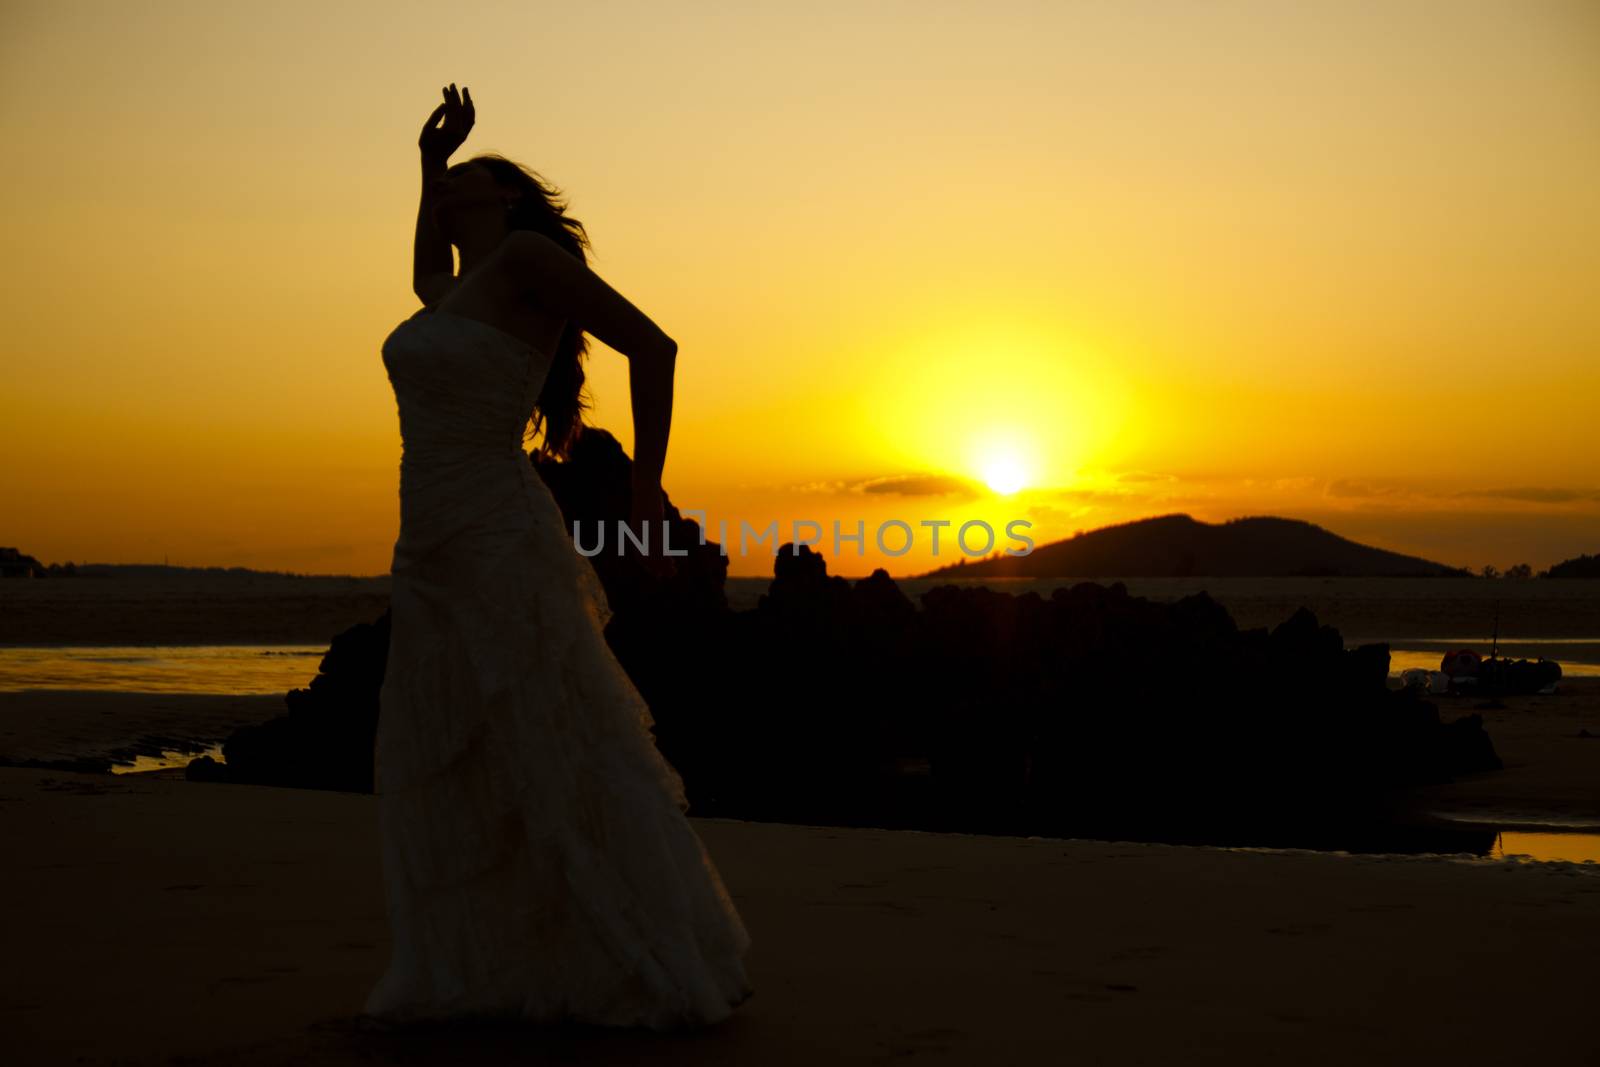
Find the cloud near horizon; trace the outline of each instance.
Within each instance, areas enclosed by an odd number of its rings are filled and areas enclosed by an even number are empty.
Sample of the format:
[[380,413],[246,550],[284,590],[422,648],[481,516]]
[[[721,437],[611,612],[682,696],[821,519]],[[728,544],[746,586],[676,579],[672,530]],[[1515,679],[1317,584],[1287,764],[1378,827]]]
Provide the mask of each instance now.
[[973,497],[979,494],[977,486],[969,480],[952,475],[930,474],[905,474],[879,477],[859,483],[853,488],[864,493],[912,496],[931,496],[958,495],[964,497]]
[[826,494],[860,493],[909,496],[935,496],[956,495],[966,499],[980,495],[980,489],[974,482],[956,476],[931,473],[909,473],[905,474],[885,475],[852,481],[846,480],[818,481],[783,487],[788,491],[799,493]]
[[1407,498],[1434,500],[1477,499],[1496,499],[1538,503],[1568,503],[1578,501],[1600,501],[1600,490],[1559,487],[1495,487],[1454,490],[1434,490],[1406,482],[1377,480],[1335,479],[1327,483],[1323,495],[1350,499]]
[[1452,496],[1464,498],[1494,498],[1549,503],[1562,503],[1577,500],[1600,500],[1600,490],[1585,490],[1562,488],[1528,487],[1474,489],[1458,491]]
[[[1253,490],[1272,488],[1282,491],[1313,490],[1321,483],[1321,496],[1348,499],[1443,501],[1485,499],[1555,504],[1600,501],[1600,489],[1553,486],[1510,486],[1457,489],[1437,489],[1402,479],[1368,478],[1342,478],[1324,479],[1313,476],[1291,476],[1272,479],[1196,479],[1170,474],[1136,471],[1116,475],[1116,482],[1137,485],[1138,489],[1032,486],[1022,491],[1035,499],[1070,502],[1082,505],[1140,503],[1213,503],[1219,489],[1225,496],[1229,488]],[[874,494],[923,497],[956,495],[966,499],[982,495],[985,487],[973,479],[931,472],[913,472],[852,479],[821,480],[781,486],[784,491],[809,494]],[[1208,487],[1211,492],[1185,495],[1154,491],[1159,485],[1170,489]]]

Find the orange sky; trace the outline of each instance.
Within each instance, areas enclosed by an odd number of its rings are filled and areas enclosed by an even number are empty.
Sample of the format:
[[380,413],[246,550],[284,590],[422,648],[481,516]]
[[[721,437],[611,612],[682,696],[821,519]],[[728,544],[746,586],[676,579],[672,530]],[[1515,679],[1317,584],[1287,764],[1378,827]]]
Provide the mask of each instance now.
[[[417,131],[447,81],[472,86],[479,124],[458,159],[492,149],[529,164],[563,189],[594,240],[594,267],[680,342],[677,400],[665,485],[674,503],[730,523],[865,522],[869,553],[830,562],[834,574],[914,573],[959,556],[879,555],[869,533],[886,519],[1031,520],[1036,544],[1113,522],[1182,510],[1211,522],[1251,513],[1304,518],[1364,542],[1476,569],[1600,552],[1600,464],[1593,419],[1600,393],[1600,8],[1591,3],[919,3],[863,5],[437,4],[8,4],[0,16],[5,256],[0,271],[6,318],[0,410],[0,540],[46,560],[242,565],[307,572],[384,573],[398,528],[398,425],[378,346],[418,305],[409,290]],[[594,420],[632,446],[625,359],[593,341]],[[770,574],[771,556],[733,554],[732,574]],[[984,487],[994,466],[1025,480],[1010,497]],[[971,482],[975,495],[925,492]]]

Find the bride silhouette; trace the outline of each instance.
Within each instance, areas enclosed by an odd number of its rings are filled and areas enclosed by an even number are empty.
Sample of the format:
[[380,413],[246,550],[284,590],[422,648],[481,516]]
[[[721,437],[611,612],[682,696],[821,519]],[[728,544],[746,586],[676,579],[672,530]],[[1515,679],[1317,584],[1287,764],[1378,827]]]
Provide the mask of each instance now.
[[[364,1005],[367,1014],[392,1022],[500,1017],[669,1030],[718,1022],[753,993],[741,960],[751,941],[705,848],[689,823],[683,781],[655,746],[651,712],[603,639],[610,608],[593,567],[571,544],[558,505],[522,450],[524,429],[543,430],[543,452],[559,458],[580,430],[586,330],[628,357],[635,428],[631,522],[659,535],[676,343],[587,267],[585,229],[536,175],[504,157],[488,153],[446,168],[476,119],[472,98],[451,84],[420,135],[423,191],[416,232],[413,289],[426,307],[394,328],[381,346],[401,429],[400,532],[393,554],[391,636],[375,753],[385,891],[392,938],[392,959]],[[639,564],[662,576],[671,572],[669,558],[645,554]],[[451,244],[461,249],[461,275],[453,271]]]

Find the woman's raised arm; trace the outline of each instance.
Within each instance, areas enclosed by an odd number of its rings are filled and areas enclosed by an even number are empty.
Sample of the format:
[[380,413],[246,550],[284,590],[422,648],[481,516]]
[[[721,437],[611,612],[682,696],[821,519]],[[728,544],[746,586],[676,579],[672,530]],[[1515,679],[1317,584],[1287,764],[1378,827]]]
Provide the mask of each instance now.
[[[435,108],[426,121],[418,140],[421,166],[421,190],[414,244],[413,291],[425,305],[432,305],[449,290],[454,280],[454,259],[450,245],[438,231],[431,218],[435,200],[434,183],[447,173],[449,156],[462,144],[475,121],[475,109],[468,88],[458,93],[453,83],[442,90],[445,101]],[[442,116],[445,124],[435,127]]]

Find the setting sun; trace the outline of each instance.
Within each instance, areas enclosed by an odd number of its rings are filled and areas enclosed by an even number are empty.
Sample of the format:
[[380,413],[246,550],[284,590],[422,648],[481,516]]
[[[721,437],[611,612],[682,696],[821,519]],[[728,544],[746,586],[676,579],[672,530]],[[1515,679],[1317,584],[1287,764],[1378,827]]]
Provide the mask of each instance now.
[[981,468],[983,482],[993,491],[1001,495],[1010,495],[1024,488],[1028,482],[1028,475],[1025,465],[1015,452],[1008,451],[995,453],[988,457]]

